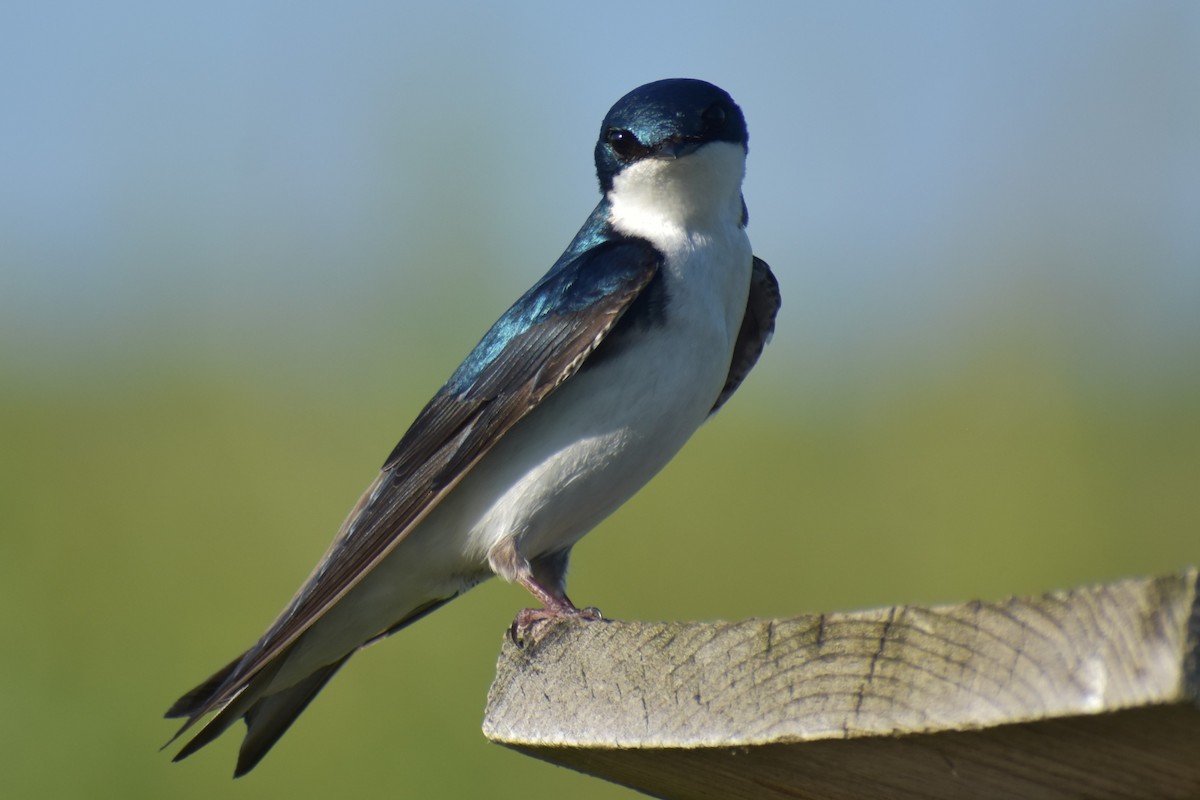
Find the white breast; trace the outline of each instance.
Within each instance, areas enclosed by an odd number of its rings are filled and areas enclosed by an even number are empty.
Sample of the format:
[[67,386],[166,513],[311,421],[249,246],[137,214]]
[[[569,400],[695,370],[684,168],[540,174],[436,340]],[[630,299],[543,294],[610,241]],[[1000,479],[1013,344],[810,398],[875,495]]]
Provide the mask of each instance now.
[[706,418],[725,380],[747,299],[752,257],[750,243],[741,224],[741,183],[746,155],[740,146],[713,142],[681,160],[642,160],[617,176],[609,196],[615,230],[647,239],[665,254],[664,279],[668,301],[664,320],[612,358],[573,377],[510,433],[459,488],[478,496],[482,506],[470,527],[469,552],[485,552],[506,536],[516,536],[519,550],[528,558],[569,546],[623,503],[665,465]]

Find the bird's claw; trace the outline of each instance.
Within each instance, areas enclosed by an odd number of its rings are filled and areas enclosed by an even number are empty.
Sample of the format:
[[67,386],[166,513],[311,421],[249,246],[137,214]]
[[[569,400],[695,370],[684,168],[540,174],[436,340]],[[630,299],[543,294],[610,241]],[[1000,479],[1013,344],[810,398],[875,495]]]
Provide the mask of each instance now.
[[595,607],[576,608],[572,605],[555,608],[526,608],[519,612],[514,619],[509,631],[512,642],[519,647],[530,640],[534,643],[540,640],[548,629],[548,624],[562,619],[578,619],[586,621],[603,621],[604,617],[599,609]]

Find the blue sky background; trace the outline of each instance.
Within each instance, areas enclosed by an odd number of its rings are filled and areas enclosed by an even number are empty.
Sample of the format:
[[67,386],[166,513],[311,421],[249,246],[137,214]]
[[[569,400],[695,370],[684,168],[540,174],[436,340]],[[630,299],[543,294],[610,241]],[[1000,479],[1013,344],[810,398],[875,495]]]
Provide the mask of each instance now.
[[604,4],[603,9],[553,4],[217,3],[7,4],[0,16],[0,296],[0,354],[17,375],[108,368],[148,346],[222,359],[248,342],[283,354],[349,350],[379,336],[379,319],[397,320],[388,332],[403,337],[461,312],[461,340],[428,333],[449,351],[463,352],[502,308],[553,261],[596,200],[591,148],[605,109],[625,91],[650,79],[683,75],[706,78],[726,87],[745,108],[752,136],[747,195],[756,250],[779,273],[787,304],[777,341],[802,361],[808,381],[840,380],[865,363],[920,361],[954,346],[983,320],[1050,328],[1073,349],[1104,352],[1102,371],[1146,368],[1196,351],[1200,297],[1200,7],[1184,2],[813,4]]

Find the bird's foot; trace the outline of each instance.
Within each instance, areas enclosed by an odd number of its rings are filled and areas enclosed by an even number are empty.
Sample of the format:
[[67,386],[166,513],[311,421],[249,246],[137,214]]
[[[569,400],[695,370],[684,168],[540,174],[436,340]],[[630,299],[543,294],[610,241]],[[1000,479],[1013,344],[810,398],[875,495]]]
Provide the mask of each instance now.
[[525,608],[517,614],[510,628],[510,637],[515,645],[522,647],[527,643],[537,643],[549,629],[552,622],[565,619],[578,619],[586,621],[603,621],[604,617],[598,608],[592,607],[578,608],[568,602],[566,603],[549,605],[544,608]]

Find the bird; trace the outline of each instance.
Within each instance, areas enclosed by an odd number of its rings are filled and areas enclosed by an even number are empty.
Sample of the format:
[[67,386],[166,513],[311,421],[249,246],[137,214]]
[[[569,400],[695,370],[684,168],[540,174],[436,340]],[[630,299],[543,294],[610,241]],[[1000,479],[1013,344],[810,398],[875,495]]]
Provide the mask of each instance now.
[[338,530],[327,552],[284,610],[254,645],[174,703],[165,716],[186,720],[168,745],[216,712],[173,758],[179,762],[218,737],[241,718],[247,726],[233,775],[242,776],[254,768],[353,653],[405,628],[493,575],[524,586],[543,607],[519,612],[513,629],[527,630],[561,618],[602,619],[596,608],[577,608],[565,592],[571,547],[634,494],[669,462],[701,424],[725,404],[755,365],[772,333],[782,296],[768,264],[754,256],[746,231],[748,213],[742,192],[749,141],[744,113],[727,92],[701,79],[673,78],[641,85],[616,101],[603,120],[593,154],[602,198],[549,271],[504,312],[416,417]]

